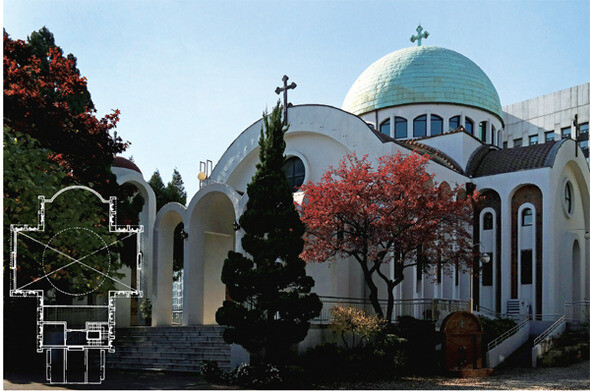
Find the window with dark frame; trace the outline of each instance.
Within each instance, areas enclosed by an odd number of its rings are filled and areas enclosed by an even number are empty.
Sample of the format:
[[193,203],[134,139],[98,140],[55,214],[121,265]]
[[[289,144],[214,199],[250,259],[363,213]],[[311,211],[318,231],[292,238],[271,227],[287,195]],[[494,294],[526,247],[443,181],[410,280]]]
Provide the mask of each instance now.
[[545,132],[545,142],[554,141],[555,139],[555,132],[553,131],[548,131],[550,132]]
[[466,132],[472,135],[473,135],[474,129],[474,125],[473,121],[469,118],[466,118],[465,121],[465,128]]
[[539,141],[538,139],[538,135],[532,135],[530,136],[529,137],[529,145],[537,145]]
[[580,130],[579,139],[579,144],[582,151],[585,157],[588,158],[590,157],[589,142],[589,123],[583,123],[579,125]]
[[532,284],[533,269],[532,256],[532,249],[526,250],[521,250],[521,284],[525,285]]
[[457,116],[451,117],[449,120],[449,129],[452,130],[456,130],[460,125],[460,117],[458,114]]
[[519,139],[514,139],[513,142],[513,147],[521,147],[522,145],[522,138],[517,138]]
[[566,210],[568,214],[571,214],[573,209],[572,191],[570,182],[567,182],[565,186],[565,192],[564,196],[565,200]]
[[427,126],[427,117],[426,115],[422,115],[417,117],[413,120],[413,137],[424,137],[426,136]]
[[564,139],[570,139],[571,137],[571,127],[565,127],[561,129],[561,138]]
[[487,137],[487,121],[483,121],[479,123],[479,139],[484,143],[486,143]]
[[405,118],[401,117],[395,117],[395,138],[407,138],[407,121]]
[[496,145],[496,130],[495,126],[492,125],[491,142],[492,145]]
[[443,119],[439,116],[433,114],[432,116],[431,114],[431,136],[439,135],[443,133]]
[[290,188],[295,191],[303,184],[305,177],[305,168],[302,160],[299,157],[293,156],[287,159],[283,165],[283,169],[286,175]]
[[391,126],[390,119],[387,119],[381,123],[380,128],[379,127],[380,132],[385,134],[388,136],[390,136],[390,130]]
[[522,212],[522,226],[532,226],[533,222],[533,213],[531,208],[525,208]]
[[484,214],[483,221],[483,230],[492,230],[493,228],[493,214],[489,212],[488,212]]

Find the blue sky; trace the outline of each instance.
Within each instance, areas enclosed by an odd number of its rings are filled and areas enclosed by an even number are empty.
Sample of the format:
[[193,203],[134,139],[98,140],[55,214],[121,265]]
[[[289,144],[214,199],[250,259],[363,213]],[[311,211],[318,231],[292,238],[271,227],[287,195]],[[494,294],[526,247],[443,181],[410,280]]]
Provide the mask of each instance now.
[[118,108],[122,113],[117,134],[133,143],[124,156],[132,156],[148,180],[155,169],[159,169],[165,182],[169,181],[174,167],[180,170],[190,197],[198,188],[197,174],[200,160],[211,159],[215,163],[234,139],[278,100],[274,91],[284,73],[299,85],[289,96],[293,104],[318,103],[340,107],[349,88],[366,67],[389,52],[413,45],[409,40],[419,22],[431,35],[423,44],[445,47],[460,52],[478,64],[493,81],[503,106],[590,81],[590,1],[359,1],[155,1],[5,0],[3,13],[4,27],[13,38],[25,39],[33,31],[45,26],[53,32],[58,45],[78,58],[78,67],[89,82],[89,89],[100,116]]

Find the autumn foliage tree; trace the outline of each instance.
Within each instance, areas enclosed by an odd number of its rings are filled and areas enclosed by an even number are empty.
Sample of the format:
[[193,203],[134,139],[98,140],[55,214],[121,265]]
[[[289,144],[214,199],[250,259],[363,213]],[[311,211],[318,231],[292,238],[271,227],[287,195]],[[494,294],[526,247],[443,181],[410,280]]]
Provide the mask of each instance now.
[[[441,269],[450,265],[468,265],[472,258],[471,234],[472,204],[476,195],[468,197],[460,187],[451,188],[445,184],[438,186],[434,181],[434,175],[427,173],[428,157],[415,154],[397,154],[380,157],[375,169],[366,155],[362,158],[349,154],[335,168],[331,167],[318,183],[307,183],[300,189],[306,193],[302,219],[308,229],[305,235],[305,249],[301,256],[308,262],[321,262],[348,259],[356,261],[362,269],[365,283],[369,290],[369,298],[376,313],[391,322],[393,310],[393,289],[403,281],[405,268],[418,267],[423,271]],[[383,281],[386,287],[387,307],[384,313],[379,301],[378,280]],[[393,276],[385,267],[392,262],[394,266]]]

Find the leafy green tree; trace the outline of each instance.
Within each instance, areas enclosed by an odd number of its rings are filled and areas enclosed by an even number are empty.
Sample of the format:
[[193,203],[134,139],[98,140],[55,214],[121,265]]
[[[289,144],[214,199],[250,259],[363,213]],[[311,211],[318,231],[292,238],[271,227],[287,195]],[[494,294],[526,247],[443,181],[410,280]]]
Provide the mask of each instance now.
[[226,300],[216,314],[218,324],[227,326],[223,335],[225,342],[240,344],[252,354],[252,358],[280,362],[285,358],[290,346],[304,339],[310,326],[310,320],[319,315],[322,305],[317,295],[309,292],[314,285],[313,279],[306,275],[305,263],[299,256],[303,248],[304,227],[295,208],[291,189],[283,172],[285,144],[284,134],[289,128],[281,118],[282,106],[278,103],[270,115],[264,114],[264,123],[259,141],[260,157],[256,172],[247,188],[248,198],[246,210],[238,221],[245,233],[241,243],[248,255],[230,251],[222,269],[222,281],[226,286],[231,300]]
[[[172,180],[165,186],[158,169],[155,171],[148,182],[154,191],[156,198],[156,207],[158,211],[166,204],[170,202],[177,202],[183,205],[186,205],[187,196],[182,178],[180,172],[175,168],[172,175]],[[173,256],[173,271],[178,272],[183,269],[184,241],[181,234],[184,228],[184,223],[180,222],[176,227],[174,231]],[[175,280],[179,277],[179,273],[174,273]]]

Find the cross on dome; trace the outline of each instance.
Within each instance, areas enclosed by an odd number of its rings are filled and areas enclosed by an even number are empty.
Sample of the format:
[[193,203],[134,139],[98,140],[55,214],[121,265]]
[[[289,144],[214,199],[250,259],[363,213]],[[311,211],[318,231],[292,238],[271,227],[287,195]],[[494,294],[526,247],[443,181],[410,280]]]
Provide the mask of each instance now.
[[428,32],[424,30],[424,34],[422,34],[423,29],[421,25],[419,25],[416,30],[418,34],[417,36],[413,35],[411,36],[410,41],[413,42],[418,41],[418,42],[417,46],[421,46],[422,40],[423,37],[424,39],[428,38],[429,34]]

